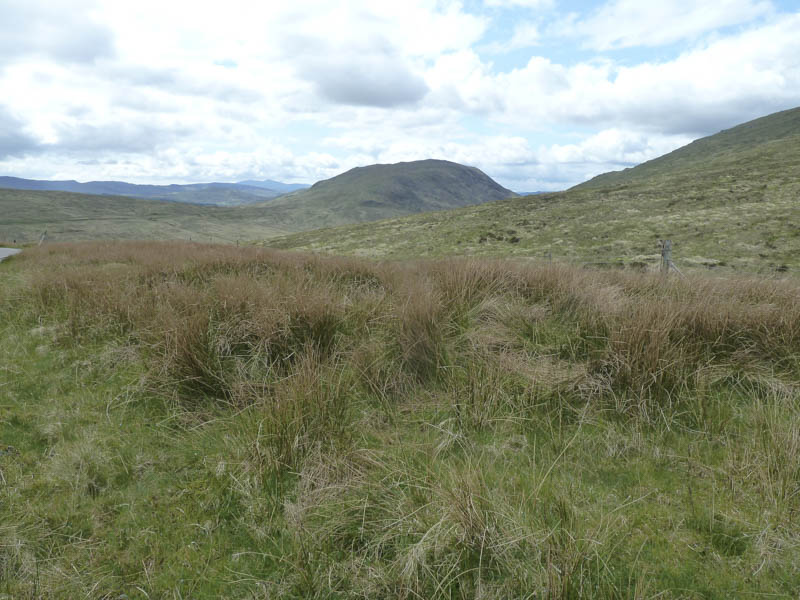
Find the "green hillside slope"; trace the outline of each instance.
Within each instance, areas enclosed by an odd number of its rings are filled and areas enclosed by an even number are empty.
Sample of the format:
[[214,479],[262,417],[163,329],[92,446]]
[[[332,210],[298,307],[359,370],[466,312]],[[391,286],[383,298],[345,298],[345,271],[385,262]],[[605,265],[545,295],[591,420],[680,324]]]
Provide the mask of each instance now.
[[103,196],[51,191],[35,191],[0,189],[0,242],[29,243],[38,239],[43,230],[47,230],[49,239],[59,241],[102,239],[196,239],[234,242],[239,239],[254,239],[272,236],[289,231],[274,225],[263,211],[245,208],[224,208],[111,196]]
[[[792,150],[790,146],[800,144],[800,107],[770,115],[745,123],[711,136],[702,138],[672,152],[632,168],[603,174],[577,186],[572,189],[602,188],[661,177],[672,178],[684,172],[707,171],[717,169],[724,169],[739,165],[745,157],[758,161],[763,158],[770,160],[774,149]],[[754,154],[752,150],[766,144],[763,157],[758,152]]]
[[455,254],[539,257],[547,256],[590,263],[653,264],[659,260],[657,239],[672,238],[679,265],[725,265],[752,270],[800,268],[800,108],[771,115],[693,143],[666,156],[626,171],[605,175],[564,192],[518,198],[451,211],[419,215],[377,223],[310,232],[269,240],[269,246],[387,257],[434,256]]

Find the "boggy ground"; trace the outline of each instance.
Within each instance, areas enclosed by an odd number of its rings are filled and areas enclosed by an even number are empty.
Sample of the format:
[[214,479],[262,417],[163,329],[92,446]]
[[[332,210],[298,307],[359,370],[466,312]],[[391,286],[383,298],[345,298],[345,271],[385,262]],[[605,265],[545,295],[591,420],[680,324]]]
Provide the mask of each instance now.
[[673,598],[794,597],[800,585],[800,284],[795,280],[691,277],[684,279],[500,261],[460,259],[390,263],[221,246],[169,243],[93,243],[32,248],[0,265],[0,598]]

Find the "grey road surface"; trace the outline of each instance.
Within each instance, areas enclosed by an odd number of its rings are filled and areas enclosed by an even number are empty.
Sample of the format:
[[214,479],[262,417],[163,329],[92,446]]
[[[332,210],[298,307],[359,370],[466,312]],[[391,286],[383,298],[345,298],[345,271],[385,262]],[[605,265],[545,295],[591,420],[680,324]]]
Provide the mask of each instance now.
[[19,253],[20,251],[19,249],[9,248],[0,248],[0,261],[12,255]]

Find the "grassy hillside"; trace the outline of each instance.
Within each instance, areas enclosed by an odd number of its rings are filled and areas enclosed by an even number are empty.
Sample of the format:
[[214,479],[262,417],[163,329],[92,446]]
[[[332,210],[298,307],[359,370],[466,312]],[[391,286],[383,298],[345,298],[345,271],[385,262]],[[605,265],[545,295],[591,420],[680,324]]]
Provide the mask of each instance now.
[[[514,195],[476,169],[444,161],[418,161],[393,165],[377,165],[356,169],[317,184],[307,191],[299,191],[275,200],[253,204],[251,197],[249,205],[224,207],[187,205],[113,196],[102,196],[50,191],[25,191],[0,189],[0,239],[34,241],[45,228],[58,241],[105,239],[164,239],[213,238],[226,241],[245,240],[261,240],[283,234],[331,225],[375,220],[387,217],[473,204]],[[241,190],[209,186],[161,186],[167,188],[178,188],[173,199],[186,194],[196,199],[232,204],[242,203]],[[270,191],[253,186],[240,187],[266,193]],[[141,188],[160,186],[131,186]]]
[[[743,162],[742,153],[749,153],[748,158],[758,161],[762,153],[751,153],[763,145],[776,145],[776,152],[791,150],[793,145],[796,149],[800,144],[800,107],[770,115],[748,122],[708,137],[702,138],[663,156],[629,169],[603,174],[573,188],[606,188],[646,180],[671,179],[677,177],[681,174],[712,170],[730,170]],[[764,154],[773,153],[769,148],[763,148]]]
[[752,270],[800,269],[800,108],[766,117],[700,141],[631,170],[602,176],[566,192],[524,197],[467,208],[355,226],[303,233],[267,242],[273,247],[389,257],[460,255],[541,257],[550,253],[554,258],[610,264],[655,264],[659,257],[657,239],[671,238],[674,242],[676,263],[685,267],[725,265]]
[[210,239],[232,242],[273,236],[287,231],[276,224],[260,210],[247,207],[223,208],[120,197],[90,195],[48,191],[29,191],[0,189],[0,242],[33,243],[47,229],[49,240],[60,241],[99,239]]
[[448,209],[511,197],[515,194],[499,185],[478,169],[443,160],[424,160],[388,165],[374,165],[356,168],[335,177],[314,184],[311,188],[278,198],[264,208],[280,216],[281,220],[296,230],[305,230],[347,223],[365,222],[421,212]]
[[381,264],[355,259],[329,259],[265,250],[192,244],[94,243],[33,248],[0,264],[0,566],[0,596],[11,598],[335,598],[416,599],[533,598],[562,599],[795,597],[800,583],[800,288],[795,280],[690,277],[685,280],[508,261],[451,260]]

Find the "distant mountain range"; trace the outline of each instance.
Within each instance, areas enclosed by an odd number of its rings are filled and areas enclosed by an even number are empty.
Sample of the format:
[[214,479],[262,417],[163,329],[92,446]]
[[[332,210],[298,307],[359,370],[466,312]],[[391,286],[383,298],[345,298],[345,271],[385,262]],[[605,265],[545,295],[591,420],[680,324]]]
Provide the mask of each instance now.
[[35,191],[55,191],[70,192],[94,195],[114,195],[166,201],[223,206],[231,206],[260,203],[294,191],[310,187],[304,184],[290,184],[269,180],[259,181],[251,180],[234,183],[209,183],[158,185],[146,185],[134,184],[118,181],[94,181],[83,183],[72,180],[53,181],[47,180],[31,180],[14,177],[0,176],[0,188]]
[[263,239],[287,233],[329,226],[350,224],[484,203],[517,195],[498,184],[478,169],[443,160],[424,160],[386,165],[359,167],[315,184],[310,189],[296,189],[303,186],[272,181],[246,181],[235,184],[216,183],[166,186],[150,186],[113,182],[38,181],[1,176],[0,188],[0,238],[31,240],[46,228],[57,240],[114,239],[216,238],[229,241]]
[[271,180],[265,180],[261,181],[255,180],[247,180],[238,182],[237,185],[255,187],[281,192],[283,194],[305,189],[311,186],[307,184],[289,184]]

